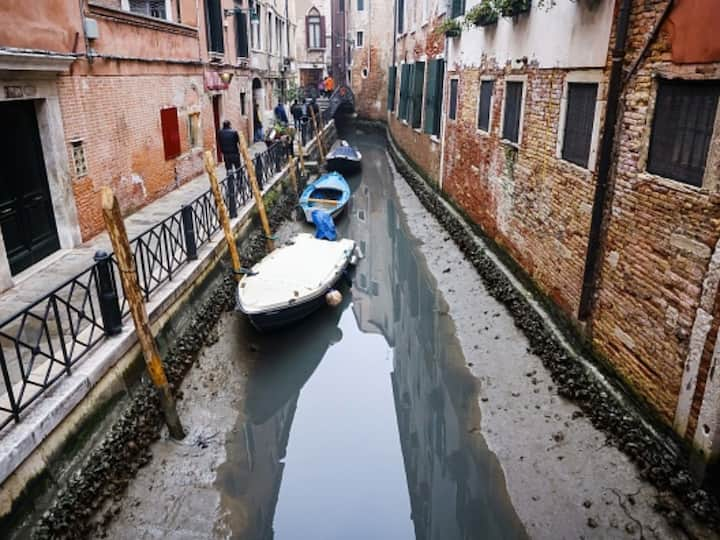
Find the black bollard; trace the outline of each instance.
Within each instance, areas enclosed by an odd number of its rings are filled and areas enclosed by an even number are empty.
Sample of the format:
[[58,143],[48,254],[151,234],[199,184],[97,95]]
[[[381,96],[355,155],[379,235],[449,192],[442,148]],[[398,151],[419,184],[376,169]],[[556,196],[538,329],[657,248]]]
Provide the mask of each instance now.
[[106,251],[97,251],[94,256],[95,265],[94,270],[102,320],[105,333],[111,336],[119,334],[122,329],[122,318],[115,280],[111,265],[111,257]]
[[193,208],[189,205],[182,205],[181,210],[182,226],[184,234],[187,258],[188,261],[197,260],[197,246],[195,237],[195,233],[193,215]]

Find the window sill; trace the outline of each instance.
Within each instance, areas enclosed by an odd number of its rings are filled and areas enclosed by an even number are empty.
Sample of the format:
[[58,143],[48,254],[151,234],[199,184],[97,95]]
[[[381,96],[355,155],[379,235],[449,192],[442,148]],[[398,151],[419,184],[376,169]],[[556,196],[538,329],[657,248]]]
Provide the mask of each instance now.
[[481,128],[476,128],[476,134],[485,137],[490,137],[491,135],[490,130],[486,131]]
[[437,144],[440,144],[441,142],[437,135],[430,135],[430,141]]
[[308,50],[308,52],[323,52],[327,49],[324,47],[309,47]]
[[430,22],[429,19],[424,21],[423,21],[420,26],[421,29],[423,29],[428,26]]
[[418,128],[413,128],[413,132],[414,130],[415,132],[421,134],[422,132],[422,128],[420,127],[416,127]]
[[709,195],[715,191],[708,185],[698,186],[681,182],[681,181],[651,173],[646,170],[641,172],[637,176],[638,180],[632,183],[633,189],[639,186],[650,183],[658,184],[668,189],[678,193],[695,195],[700,194]]
[[587,167],[577,164],[565,159],[561,156],[556,156],[556,158],[560,164],[570,169],[579,174],[582,174],[586,176],[594,174],[588,165]]
[[96,15],[122,23],[149,28],[155,30],[192,36],[196,36],[198,31],[196,27],[174,22],[167,20],[135,13],[121,9],[112,8],[90,1],[88,4],[90,14]]
[[517,151],[521,150],[520,149],[520,144],[516,142],[511,141],[507,139],[501,139],[500,143]]

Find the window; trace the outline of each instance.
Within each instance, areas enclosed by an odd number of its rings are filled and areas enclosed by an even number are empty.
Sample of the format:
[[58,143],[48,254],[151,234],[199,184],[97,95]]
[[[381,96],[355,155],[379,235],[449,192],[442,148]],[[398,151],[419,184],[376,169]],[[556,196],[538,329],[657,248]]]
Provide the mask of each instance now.
[[479,101],[477,128],[486,132],[490,132],[490,122],[492,98],[494,86],[494,81],[490,80],[481,81]]
[[206,26],[207,33],[208,51],[218,53],[224,53],[223,26],[223,20],[222,9],[220,4],[220,0],[205,0]]
[[165,157],[166,161],[180,155],[180,142],[179,127],[177,111],[175,107],[161,109],[161,126]]
[[319,12],[316,8],[312,8],[306,18],[307,49],[320,49],[325,48],[325,18],[320,16]]
[[249,55],[248,28],[247,14],[244,12],[238,12],[235,16],[236,49],[237,57],[240,58],[247,58]]
[[357,31],[356,36],[356,46],[359,48],[363,47],[364,34],[363,31]]
[[688,81],[659,79],[647,170],[652,173],[695,186],[702,186],[711,138],[717,110],[720,81]]
[[79,177],[87,175],[87,164],[84,149],[84,142],[81,140],[75,140],[71,142],[72,148],[72,153],[75,172],[76,176]]
[[465,0],[449,0],[451,4],[450,9],[451,14],[450,15],[451,18],[455,18],[461,16],[465,13]]
[[364,0],[357,0],[357,11],[364,11]]
[[388,74],[388,86],[387,107],[388,111],[394,111],[395,107],[396,82],[397,76],[397,66],[390,66]]
[[150,17],[164,19],[168,19],[166,8],[166,0],[129,0],[129,8],[130,12]]
[[513,143],[519,143],[519,135],[522,110],[522,103],[523,83],[516,81],[508,81],[506,84],[505,109],[504,107],[502,138]]
[[405,4],[404,0],[397,0],[396,5],[397,3],[397,33],[401,35],[404,31],[404,20]]
[[422,109],[424,85],[425,66],[425,62],[416,62],[413,66],[413,70],[411,95],[410,108],[411,106],[410,118],[411,126],[418,129],[421,125],[422,119]]
[[259,17],[253,21],[251,18],[251,45],[253,49],[260,50],[261,48],[261,34],[260,21]]
[[450,82],[450,90],[449,113],[449,117],[451,120],[455,120],[457,115],[458,85],[458,79],[452,79]]
[[401,80],[399,101],[398,116],[402,119],[407,120],[409,109],[409,94],[411,70],[412,65],[407,63],[402,65],[401,72]]
[[562,150],[562,158],[568,161],[586,168],[588,167],[594,124],[598,85],[594,83],[568,83],[567,92],[567,102]]
[[338,10],[341,14],[342,13],[345,11],[345,7],[344,0],[338,0]]
[[190,148],[195,148],[201,146],[201,137],[200,124],[200,113],[190,113],[188,116],[188,132],[189,144]]
[[428,74],[427,89],[425,99],[425,112],[424,131],[429,134],[439,136],[440,130],[441,111],[443,90],[444,68],[444,59],[436,59],[430,61],[428,67]]
[[246,106],[247,108],[246,101],[246,92],[241,92],[240,95],[240,101],[241,113],[242,117],[247,115],[247,111]]

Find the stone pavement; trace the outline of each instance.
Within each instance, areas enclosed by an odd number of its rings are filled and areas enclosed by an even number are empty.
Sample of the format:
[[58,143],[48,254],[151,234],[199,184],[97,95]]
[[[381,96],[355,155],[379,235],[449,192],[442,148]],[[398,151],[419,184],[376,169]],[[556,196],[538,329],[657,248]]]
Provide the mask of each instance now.
[[[71,249],[62,249],[50,256],[21,275],[14,287],[0,293],[0,324],[19,311],[92,265],[95,252],[99,250],[112,251],[107,233],[102,233]],[[125,218],[126,229],[131,240],[178,210],[182,205],[190,202],[209,189],[207,174],[203,174],[158,199]],[[256,143],[249,148],[253,156],[267,149],[264,143]],[[217,169],[218,178],[225,178],[225,167],[222,163]]]

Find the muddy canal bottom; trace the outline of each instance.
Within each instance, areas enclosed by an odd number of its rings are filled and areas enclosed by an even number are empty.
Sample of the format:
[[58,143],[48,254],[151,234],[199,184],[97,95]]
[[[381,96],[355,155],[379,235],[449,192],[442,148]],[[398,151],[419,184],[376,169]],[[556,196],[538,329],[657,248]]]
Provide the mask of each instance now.
[[344,300],[340,308],[322,310],[301,324],[281,333],[259,335],[244,321],[232,323],[232,332],[220,331],[222,339],[238,340],[235,362],[247,372],[245,398],[240,401],[238,421],[226,436],[226,461],[217,468],[215,486],[220,492],[223,527],[234,538],[263,539],[480,538],[521,538],[526,536],[509,500],[500,466],[481,438],[476,382],[466,367],[446,307],[409,234],[398,205],[382,137],[362,136],[353,140],[365,157],[363,172],[349,179],[354,192],[348,212],[337,221],[342,235],[357,240],[365,256],[356,269],[352,287],[342,289]]

